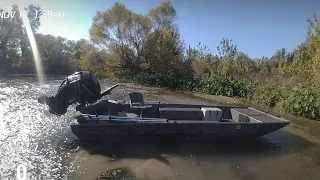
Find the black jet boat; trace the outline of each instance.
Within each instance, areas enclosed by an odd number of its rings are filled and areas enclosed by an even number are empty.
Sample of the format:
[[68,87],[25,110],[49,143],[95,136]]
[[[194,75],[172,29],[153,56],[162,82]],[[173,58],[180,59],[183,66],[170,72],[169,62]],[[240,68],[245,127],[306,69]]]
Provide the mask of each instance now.
[[38,99],[39,103],[44,103],[48,105],[51,113],[62,114],[66,112],[69,105],[77,103],[75,119],[71,124],[72,131],[79,139],[86,140],[96,140],[122,136],[165,137],[200,138],[225,138],[229,139],[242,138],[255,138],[270,133],[290,124],[289,121],[274,115],[249,107],[210,105],[169,104],[158,102],[145,102],[142,94],[138,92],[132,92],[128,94],[130,101],[118,100],[101,100],[102,97],[109,94],[117,85],[113,86],[101,93],[100,85],[94,74],[88,71],[81,71],[68,76],[61,84],[56,95],[51,97],[43,96]]

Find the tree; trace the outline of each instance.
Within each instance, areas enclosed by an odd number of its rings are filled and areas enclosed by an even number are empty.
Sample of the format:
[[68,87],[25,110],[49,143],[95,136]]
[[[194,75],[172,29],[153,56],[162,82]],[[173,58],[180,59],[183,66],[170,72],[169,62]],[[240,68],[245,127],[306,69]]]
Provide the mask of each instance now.
[[[33,66],[32,55],[30,49],[30,45],[24,23],[20,17],[19,8],[15,3],[12,7],[12,18],[0,18],[0,32],[1,36],[0,41],[0,65],[1,63],[0,73],[5,74],[12,69],[12,67],[17,69],[22,67],[24,72],[33,72]],[[30,22],[31,28],[36,32],[40,25],[40,21],[41,13],[36,13],[41,11],[41,8],[38,6],[30,5],[25,9],[28,13],[27,16]],[[4,10],[0,9],[1,13]]]
[[186,67],[187,63],[184,63],[183,60],[184,42],[181,40],[179,30],[175,22],[176,18],[176,12],[170,1],[161,4],[161,5],[156,8],[149,11],[148,16],[152,24],[152,32],[148,34],[146,40],[143,44],[144,59],[147,67],[148,71],[159,73],[163,73],[177,76],[188,75],[184,73],[186,73],[188,68]]
[[171,74],[177,74],[178,71],[182,62],[183,47],[183,43],[180,39],[179,31],[174,24],[176,13],[171,3],[172,2],[167,2],[154,9],[150,10],[147,15],[136,14],[128,9],[122,4],[116,3],[109,9],[106,11],[99,11],[95,16],[90,31],[91,40],[98,45],[102,45],[110,52],[117,56],[116,61],[106,64],[111,65],[113,69],[126,69],[133,75],[143,71],[164,73],[165,70]]
[[158,7],[149,11],[148,16],[150,17],[152,24],[153,30],[156,31],[160,31],[164,29],[172,29],[176,28],[174,23],[177,18],[175,9],[170,1],[168,1],[162,4]]
[[116,2],[109,10],[102,12],[97,12],[94,18],[90,31],[91,40],[97,44],[102,44],[114,53],[118,54],[120,56],[120,60],[114,68],[126,68],[135,74],[141,69],[141,46],[146,36],[150,30],[150,23],[148,18],[144,16],[134,13],[128,9],[122,4]]
[[[12,64],[10,57],[11,58],[10,56],[14,56],[17,54],[13,53],[17,47],[18,41],[16,34],[18,32],[19,28],[18,24],[16,21],[17,18],[13,17],[15,18],[0,18],[0,35],[1,33],[0,40],[0,63],[1,65],[0,74],[6,74],[9,69],[10,71]],[[17,5],[13,5],[12,8],[12,12],[13,14],[16,8],[17,10]],[[0,13],[1,13],[5,10],[1,9],[0,9]]]
[[42,57],[44,68],[45,66],[45,72],[48,74],[68,74],[72,72],[76,69],[74,65],[71,60],[75,57],[75,50],[74,52],[75,42],[71,41],[61,37],[55,37],[51,35],[45,35],[39,34],[36,39],[39,46],[39,51]]
[[251,74],[255,71],[255,62],[246,54],[242,52],[238,52],[235,58],[234,67],[234,73],[240,76],[247,76]]
[[79,61],[80,69],[85,70],[95,71],[96,68],[104,68],[105,64],[104,60],[101,58],[97,48],[95,48],[93,44],[84,39],[82,39],[77,42],[78,49],[77,50],[77,54]]
[[312,21],[309,19],[306,20],[309,22],[308,35],[308,41],[309,39],[308,48],[308,52],[311,56],[311,63],[310,61],[311,68],[311,72],[313,79],[313,81],[319,83],[320,81],[320,37],[320,23],[319,19],[315,14],[313,17],[313,21]]
[[217,50],[220,56],[220,59],[231,58],[229,59],[233,60],[237,54],[238,50],[237,46],[233,44],[232,45],[232,40],[230,39],[223,38],[220,42],[219,46],[217,46]]
[[[214,63],[212,61],[212,55],[210,52],[210,51],[207,46],[204,45],[203,47],[200,42],[196,48],[191,48],[189,45],[189,47],[186,51],[186,56],[185,58],[187,62],[190,62],[190,66],[192,67],[192,72],[195,77],[201,77],[209,68],[213,71],[216,72],[216,67],[214,67]],[[210,68],[208,64],[209,63],[210,63],[211,62]]]
[[183,44],[180,40],[180,36],[178,32],[171,29],[165,29],[160,32],[156,42],[151,46],[152,39],[144,44],[145,52],[149,52],[143,55],[146,59],[147,65],[148,70],[152,72],[168,74],[173,75],[177,75],[177,76],[181,75],[182,67],[181,65],[182,63],[183,55],[182,57],[183,51]]
[[39,28],[41,24],[40,20],[42,15],[43,15],[43,13],[41,8],[38,4],[38,6],[31,4],[28,5],[28,6],[23,9],[28,13],[27,16],[29,20],[31,28],[32,28],[34,34],[38,32],[37,31]]

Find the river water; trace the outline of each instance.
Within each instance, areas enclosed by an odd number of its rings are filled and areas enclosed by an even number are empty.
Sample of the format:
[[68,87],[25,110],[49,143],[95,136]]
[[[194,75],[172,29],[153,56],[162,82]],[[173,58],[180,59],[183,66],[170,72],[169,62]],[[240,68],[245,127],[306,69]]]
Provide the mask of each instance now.
[[[300,136],[292,132],[294,124],[281,130],[249,142],[226,143],[218,142],[128,142],[110,145],[82,145],[72,133],[69,126],[74,110],[70,107],[68,113],[60,117],[50,114],[45,106],[37,103],[37,97],[42,94],[53,95],[63,79],[48,79],[46,83],[40,86],[33,77],[0,78],[0,179],[17,179],[17,166],[26,167],[27,179],[93,179],[106,170],[119,167],[128,167],[139,179],[179,179],[183,180],[208,179],[226,180],[241,179],[249,180],[292,179],[320,179],[320,140],[316,137],[311,137],[304,135]],[[206,101],[175,93],[171,94],[158,94],[151,88],[142,89],[147,99],[181,103],[211,103]],[[116,89],[110,97],[124,99],[128,91],[123,84]],[[140,89],[143,87],[126,86],[130,90]],[[106,84],[102,82],[104,90]]]

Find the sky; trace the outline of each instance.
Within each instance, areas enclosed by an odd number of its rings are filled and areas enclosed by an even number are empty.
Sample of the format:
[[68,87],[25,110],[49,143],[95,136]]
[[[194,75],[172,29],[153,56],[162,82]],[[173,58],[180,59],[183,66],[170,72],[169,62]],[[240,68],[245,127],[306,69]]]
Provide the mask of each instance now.
[[[171,0],[178,16],[177,23],[180,29],[180,34],[184,41],[186,46],[196,47],[199,43],[207,45],[213,53],[217,53],[216,48],[224,37],[233,40],[233,43],[237,45],[239,50],[246,53],[253,58],[258,58],[264,56],[269,57],[273,55],[277,49],[284,48],[290,51],[297,47],[306,38],[308,25],[305,19],[315,14],[320,15],[320,0]],[[92,23],[92,19],[98,10],[107,10],[116,2],[123,3],[126,7],[134,12],[142,14],[146,14],[148,10],[156,7],[166,0],[65,0],[1,0],[0,7],[6,9],[15,3],[21,7],[31,3],[38,5],[44,10],[58,15],[57,17],[42,17],[41,22],[40,33],[64,37],[68,39],[77,40],[82,38],[89,39],[89,30]]]

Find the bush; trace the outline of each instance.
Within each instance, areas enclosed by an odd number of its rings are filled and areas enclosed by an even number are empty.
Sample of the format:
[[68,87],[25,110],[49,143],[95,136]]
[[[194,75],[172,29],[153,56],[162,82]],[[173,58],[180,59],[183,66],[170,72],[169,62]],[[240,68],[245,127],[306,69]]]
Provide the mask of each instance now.
[[154,74],[141,73],[134,77],[136,82],[137,82],[140,84],[159,87],[167,87],[173,89],[183,89],[187,85],[186,81],[180,78],[179,78],[169,75],[155,73],[157,74]]
[[101,68],[97,68],[92,70],[94,74],[95,74],[98,79],[100,79],[113,78],[114,76],[112,72],[108,72],[105,70]]
[[104,79],[108,77],[106,72],[98,71],[96,71],[94,72],[97,78],[100,79]]
[[253,93],[252,100],[257,103],[268,107],[275,107],[275,106],[282,98],[282,94],[281,89],[279,86],[268,84],[269,85],[257,86],[255,88]]
[[195,79],[185,80],[183,81],[182,88],[183,90],[194,91],[201,91],[202,87],[200,81],[201,83],[201,79],[199,78],[193,78]]
[[201,82],[202,91],[209,94],[216,95],[220,95],[224,96],[233,97],[243,98],[248,96],[251,89],[251,82],[246,80],[230,76],[216,75],[215,76],[208,78],[203,78]]
[[151,74],[141,73],[135,77],[136,82],[146,85],[161,87],[167,87],[172,89],[176,89],[194,91],[198,91],[214,95],[220,95],[232,97],[238,97],[240,98],[245,97],[249,94],[250,90],[250,83],[243,80],[239,79],[229,76],[216,76],[209,78],[204,76],[203,78],[185,79],[163,74]]
[[293,88],[292,87],[291,91],[286,93],[287,94],[277,106],[277,109],[284,112],[293,114],[294,115],[303,116],[309,118],[315,119],[319,118],[320,114],[319,115],[320,110],[319,105],[319,94],[317,94],[316,89],[315,87],[309,86],[297,86]]

